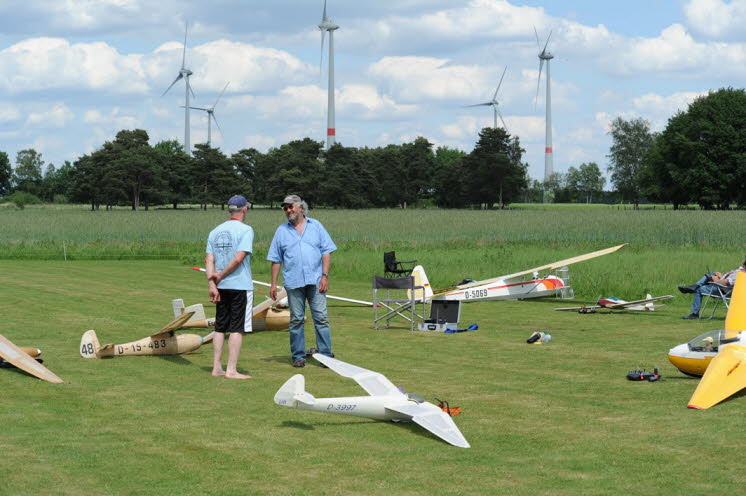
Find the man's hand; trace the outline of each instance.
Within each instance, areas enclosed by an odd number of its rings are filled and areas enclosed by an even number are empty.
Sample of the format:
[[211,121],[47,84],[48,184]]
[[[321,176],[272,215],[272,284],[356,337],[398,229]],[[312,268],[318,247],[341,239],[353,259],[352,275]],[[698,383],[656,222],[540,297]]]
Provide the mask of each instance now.
[[222,281],[221,273],[216,273],[211,276],[210,276],[209,280],[215,284],[216,286],[219,285],[220,281]]
[[329,287],[329,283],[328,276],[322,275],[319,281],[318,288],[320,293],[325,293],[327,292]]
[[210,280],[209,287],[209,294],[210,300],[212,303],[216,303],[220,302],[220,294],[217,288],[217,285],[211,281]]
[[277,300],[277,287],[275,283],[271,284],[271,285],[269,294],[271,299],[275,301]]

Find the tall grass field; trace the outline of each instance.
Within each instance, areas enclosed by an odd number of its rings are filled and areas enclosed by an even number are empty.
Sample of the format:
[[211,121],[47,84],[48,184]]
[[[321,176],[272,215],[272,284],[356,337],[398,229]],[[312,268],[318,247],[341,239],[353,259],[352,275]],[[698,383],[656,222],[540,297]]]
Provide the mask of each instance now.
[[[212,317],[204,275],[189,268],[202,263],[206,233],[228,215],[220,209],[140,212],[29,208],[22,211],[0,208],[0,333],[19,345],[41,347],[45,365],[66,382],[52,385],[14,369],[0,369],[0,495],[232,495],[236,494],[319,495],[463,494],[512,495],[720,494],[738,491],[746,479],[737,466],[742,446],[737,420],[746,413],[746,397],[740,394],[706,411],[685,408],[699,380],[681,375],[666,359],[667,350],[705,331],[724,326],[722,308],[711,321],[681,321],[692,299],[675,291],[678,284],[690,284],[708,270],[728,270],[742,263],[746,247],[738,232],[746,213],[656,210],[579,209],[486,211],[398,210],[343,211],[315,210],[309,214],[323,222],[339,247],[332,260],[331,294],[371,300],[371,275],[381,275],[383,251],[396,250],[398,258],[422,263],[434,287],[515,272],[625,242],[621,251],[569,267],[576,298],[467,303],[462,309],[461,326],[477,323],[479,330],[455,334],[412,332],[402,323],[378,332],[372,328],[373,309],[329,301],[333,346],[338,359],[382,373],[406,391],[447,400],[464,411],[454,419],[472,448],[454,448],[415,424],[398,424],[294,410],[274,405],[272,398],[279,387],[297,371],[305,375],[307,391],[317,397],[363,395],[357,384],[311,362],[303,369],[291,368],[287,332],[257,332],[246,337],[238,369],[253,376],[248,382],[211,378],[212,348],[209,344],[186,356],[85,360],[78,352],[81,335],[95,328],[102,343],[121,343],[150,335],[171,319],[171,299],[203,304]],[[648,292],[676,297],[655,313],[557,313],[554,308],[593,302],[600,295],[636,299]],[[256,279],[268,279],[267,249],[275,228],[285,219],[279,210],[254,209],[247,218],[257,234],[251,265]],[[656,383],[626,381],[629,369],[659,365],[663,380]],[[551,333],[551,342],[529,346],[525,340],[536,330]],[[307,324],[308,347],[315,344],[311,322]]]

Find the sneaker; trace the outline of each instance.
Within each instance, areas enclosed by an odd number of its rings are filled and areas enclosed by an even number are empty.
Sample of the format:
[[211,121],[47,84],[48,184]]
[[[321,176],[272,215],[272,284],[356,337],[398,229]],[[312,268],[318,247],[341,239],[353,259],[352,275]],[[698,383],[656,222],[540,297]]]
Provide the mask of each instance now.
[[695,293],[695,292],[697,288],[696,284],[691,286],[678,286],[678,290],[682,293],[687,294]]
[[306,356],[309,357],[316,353],[318,353],[318,349],[316,348],[311,348],[306,351]]
[[295,360],[293,363],[293,367],[298,368],[306,367],[305,366],[305,360]]
[[699,319],[699,315],[694,313],[689,314],[689,315],[681,317],[682,319],[687,320]]

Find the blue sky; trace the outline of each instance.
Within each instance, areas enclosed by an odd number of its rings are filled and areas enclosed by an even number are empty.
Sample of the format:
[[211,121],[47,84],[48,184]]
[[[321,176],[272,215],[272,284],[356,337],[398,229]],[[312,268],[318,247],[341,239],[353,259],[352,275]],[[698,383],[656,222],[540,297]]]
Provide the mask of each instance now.
[[[543,41],[551,30],[554,170],[560,172],[589,161],[608,166],[608,123],[616,117],[649,119],[654,130],[662,130],[669,118],[699,96],[722,87],[743,87],[746,74],[746,0],[634,0],[620,1],[380,0],[376,2],[328,0],[328,16],[341,27],[336,34],[337,141],[349,146],[372,147],[409,141],[422,134],[436,145],[472,150],[480,128],[492,125],[492,109],[463,107],[490,100],[504,67],[508,69],[497,99],[509,131],[520,138],[532,178],[543,179],[544,122],[544,82],[536,105],[538,62],[534,27]],[[0,148],[15,162],[16,152],[33,146],[47,162],[57,165],[91,152],[122,129],[143,128],[149,132],[152,143],[165,139],[183,140],[183,84],[162,95],[180,68],[185,21],[189,23],[187,57],[197,106],[211,106],[226,83],[231,82],[215,111],[222,133],[213,128],[213,143],[228,154],[250,146],[263,150],[306,136],[322,141],[325,137],[326,79],[319,72],[321,0],[235,0],[187,1],[103,0],[17,1],[0,0]],[[191,113],[192,143],[205,142],[208,129],[204,112]]]

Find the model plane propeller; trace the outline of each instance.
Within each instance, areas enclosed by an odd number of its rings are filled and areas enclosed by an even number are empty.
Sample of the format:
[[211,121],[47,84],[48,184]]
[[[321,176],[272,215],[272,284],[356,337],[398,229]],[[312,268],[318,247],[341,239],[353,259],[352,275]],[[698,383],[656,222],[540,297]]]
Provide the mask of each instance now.
[[573,307],[556,308],[557,311],[577,311],[580,313],[588,313],[599,309],[616,310],[647,311],[653,311],[665,305],[654,305],[655,302],[669,300],[674,297],[670,295],[652,297],[649,293],[645,299],[630,301],[626,301],[615,297],[603,298],[599,298],[596,305]]
[[707,409],[729,397],[746,387],[746,272],[740,270],[737,276],[725,323],[725,329],[707,332],[684,344],[675,347],[669,351],[668,357],[672,364],[685,374],[702,377],[688,404],[688,408]]
[[42,354],[38,348],[20,347],[17,346],[4,336],[0,335],[0,366],[5,366],[10,365],[51,383],[63,383],[64,381],[41,364],[39,360],[35,358]]
[[[460,300],[464,302],[492,300],[516,300],[541,297],[554,295],[563,288],[569,287],[567,283],[561,277],[554,275],[539,278],[539,272],[556,269],[612,253],[622,248],[625,244],[585,254],[515,273],[484,280],[455,285],[451,287],[433,291],[424,270],[419,264],[414,268],[412,274],[415,278],[415,285],[424,287],[424,296],[426,301],[431,299],[452,300]],[[422,290],[418,290],[421,295],[416,295],[417,299],[422,299]],[[525,280],[525,275],[533,275],[532,279]]]
[[342,376],[354,379],[369,395],[358,397],[316,398],[305,391],[305,377],[299,373],[292,377],[279,389],[274,398],[274,402],[279,405],[299,409],[364,417],[379,420],[404,421],[413,421],[452,445],[469,449],[469,444],[459,430],[450,415],[434,404],[425,401],[421,396],[404,393],[381,374],[319,354],[313,354],[315,359]]

